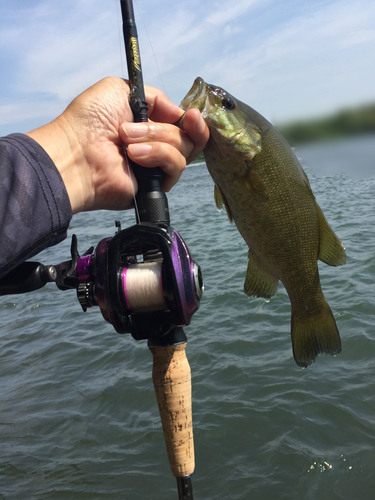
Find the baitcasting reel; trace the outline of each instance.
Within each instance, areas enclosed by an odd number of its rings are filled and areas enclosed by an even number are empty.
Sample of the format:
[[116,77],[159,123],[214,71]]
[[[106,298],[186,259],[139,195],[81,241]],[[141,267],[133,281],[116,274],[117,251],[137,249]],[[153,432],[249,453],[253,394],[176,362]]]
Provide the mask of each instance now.
[[113,238],[106,238],[100,241],[93,254],[78,258],[76,271],[78,283],[77,294],[83,310],[96,304],[100,307],[103,317],[112,324],[118,333],[130,333],[136,340],[150,338],[150,331],[155,338],[166,334],[172,326],[182,326],[190,324],[191,318],[198,308],[203,289],[202,273],[197,263],[192,260],[189,250],[178,232],[169,226],[162,226],[151,224],[140,224],[118,231]]
[[76,235],[72,236],[71,259],[55,266],[46,266],[33,262],[24,262],[0,281],[0,294],[27,292],[41,287],[48,282],[54,281],[61,290],[76,289],[79,301],[84,311],[95,305],[99,306],[104,318],[113,325],[117,333],[130,333],[136,340],[161,338],[176,326],[189,325],[193,314],[198,310],[203,290],[203,280],[200,266],[194,262],[184,241],[178,232],[168,225],[148,223],[138,224],[122,230],[120,223],[116,221],[117,231],[114,236],[102,239],[96,248],[92,247],[81,257],[78,252]]

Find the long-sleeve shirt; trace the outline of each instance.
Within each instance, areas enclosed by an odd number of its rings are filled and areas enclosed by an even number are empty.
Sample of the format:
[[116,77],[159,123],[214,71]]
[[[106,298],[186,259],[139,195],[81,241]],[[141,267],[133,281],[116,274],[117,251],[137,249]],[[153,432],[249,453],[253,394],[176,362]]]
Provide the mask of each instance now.
[[64,184],[59,172],[49,156],[39,144],[31,138],[22,134],[12,134],[0,139],[0,278],[21,263],[48,247],[57,244],[66,238],[67,231],[72,214],[69,198]]

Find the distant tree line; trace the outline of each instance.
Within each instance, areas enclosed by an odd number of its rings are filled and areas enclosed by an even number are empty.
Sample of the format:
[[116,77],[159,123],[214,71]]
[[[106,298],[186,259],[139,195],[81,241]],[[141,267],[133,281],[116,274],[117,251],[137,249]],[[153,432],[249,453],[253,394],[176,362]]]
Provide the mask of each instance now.
[[355,108],[342,110],[332,115],[325,117],[303,121],[297,121],[289,124],[281,125],[277,127],[292,146],[299,144],[311,142],[338,139],[346,136],[370,133],[375,133],[375,103],[369,105],[365,105]]
[[[294,122],[289,124],[276,126],[292,146],[311,142],[315,142],[338,139],[348,136],[370,133],[375,133],[375,103],[367,105],[363,105],[359,107],[345,109],[328,116],[320,118]],[[201,162],[205,160],[202,152],[194,160],[194,162]]]

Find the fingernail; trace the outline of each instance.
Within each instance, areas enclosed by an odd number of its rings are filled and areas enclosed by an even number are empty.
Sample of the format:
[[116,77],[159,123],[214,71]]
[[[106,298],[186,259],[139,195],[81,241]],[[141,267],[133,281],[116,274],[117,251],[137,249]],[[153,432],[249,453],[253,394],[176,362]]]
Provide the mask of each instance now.
[[151,151],[152,150],[152,146],[148,144],[132,144],[128,146],[128,151],[130,151],[133,156],[141,157],[144,156],[148,155]]
[[198,120],[197,127],[197,129],[198,133],[202,134],[205,130],[205,122],[201,114]]
[[131,138],[137,138],[145,136],[148,132],[148,125],[144,123],[124,123],[122,126],[123,130],[128,137]]

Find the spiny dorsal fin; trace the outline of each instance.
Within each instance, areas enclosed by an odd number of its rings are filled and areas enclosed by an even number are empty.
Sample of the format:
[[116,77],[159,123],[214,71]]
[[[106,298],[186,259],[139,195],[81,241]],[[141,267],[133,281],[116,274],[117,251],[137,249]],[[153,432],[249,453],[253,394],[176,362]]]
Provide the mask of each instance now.
[[319,205],[315,201],[319,221],[320,241],[319,252],[318,259],[327,264],[333,266],[337,266],[345,264],[346,258],[345,248],[332,229],[329,225]]
[[216,208],[220,211],[221,211],[223,207],[225,207],[228,217],[229,220],[232,224],[233,220],[233,217],[229,206],[226,200],[224,195],[218,186],[215,183],[214,190],[214,196]]

